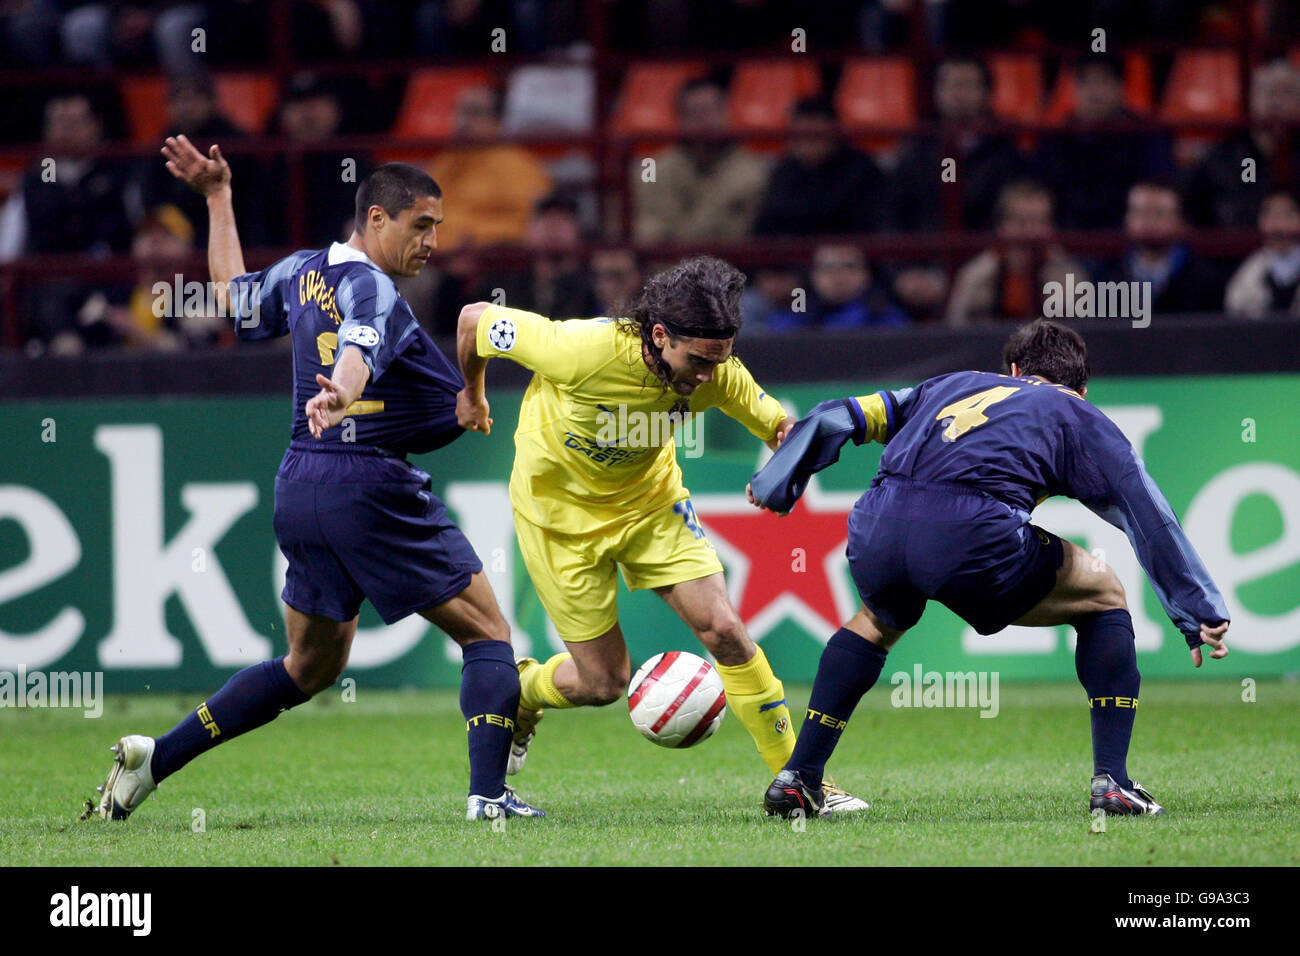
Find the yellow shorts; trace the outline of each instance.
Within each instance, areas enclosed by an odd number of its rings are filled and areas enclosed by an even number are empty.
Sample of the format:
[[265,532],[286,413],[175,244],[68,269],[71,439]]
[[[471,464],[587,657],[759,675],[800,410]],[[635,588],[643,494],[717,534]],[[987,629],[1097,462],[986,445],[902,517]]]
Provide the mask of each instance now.
[[620,567],[629,590],[665,587],[724,571],[698,520],[688,498],[647,515],[629,515],[629,522],[613,534],[576,536],[559,533],[534,525],[515,511],[514,520],[519,545],[528,573],[546,611],[563,641],[576,643],[592,640],[609,631],[617,622],[617,571]]

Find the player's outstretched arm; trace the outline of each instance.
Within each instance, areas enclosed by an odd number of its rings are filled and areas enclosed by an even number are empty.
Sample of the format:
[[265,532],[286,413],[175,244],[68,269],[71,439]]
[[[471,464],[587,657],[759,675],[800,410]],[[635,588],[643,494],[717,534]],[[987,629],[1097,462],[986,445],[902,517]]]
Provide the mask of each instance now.
[[457,421],[463,428],[489,434],[492,423],[489,404],[486,398],[485,373],[488,357],[478,355],[477,342],[479,319],[491,303],[479,302],[464,306],[460,312],[457,331],[457,358],[466,385],[457,396]]
[[1194,667],[1202,666],[1202,643],[1211,647],[1210,657],[1217,660],[1229,654],[1225,641],[1229,618],[1226,602],[1178,521],[1168,501],[1150,476],[1133,448],[1114,423],[1090,406],[1079,405],[1082,414],[1071,433],[1077,443],[1072,455],[1076,464],[1068,478],[1070,495],[1126,534],[1165,612],[1186,639]]
[[237,231],[232,202],[231,171],[218,146],[212,144],[206,157],[183,135],[167,137],[161,150],[169,172],[205,197],[209,214],[208,260],[210,277],[215,286],[219,302],[225,307],[226,287],[230,280],[247,272]]

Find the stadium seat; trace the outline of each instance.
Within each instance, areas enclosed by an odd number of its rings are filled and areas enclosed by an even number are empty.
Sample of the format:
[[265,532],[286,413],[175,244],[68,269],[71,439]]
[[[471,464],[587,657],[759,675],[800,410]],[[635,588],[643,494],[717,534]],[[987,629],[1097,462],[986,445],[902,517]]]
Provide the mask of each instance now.
[[[838,115],[846,126],[907,126],[916,123],[917,115],[914,71],[911,62],[902,58],[851,59],[845,63],[835,100]],[[896,144],[898,137],[855,137],[856,144],[867,149],[885,149]]]
[[1224,50],[1184,50],[1176,54],[1163,95],[1159,118],[1165,122],[1230,121],[1240,117],[1241,89],[1239,66],[1235,52]]
[[429,68],[415,71],[409,78],[402,104],[391,132],[397,138],[420,138],[449,136],[452,132],[455,103],[460,91],[466,87],[492,84],[492,73],[485,69],[445,69]]
[[1037,122],[1041,116],[1044,94],[1041,62],[1035,54],[1000,54],[990,58],[989,66],[993,81],[992,110],[997,117],[1010,121]]
[[705,65],[698,61],[650,62],[633,64],[628,71],[610,118],[610,132],[623,135],[641,133],[671,133],[677,130],[676,101],[678,93],[687,82],[703,74]]
[[[1141,53],[1131,52],[1125,56],[1124,75],[1124,105],[1132,112],[1142,116],[1150,115],[1153,105],[1153,85],[1150,61]],[[1074,63],[1062,63],[1052,94],[1044,115],[1044,122],[1056,125],[1064,124],[1074,112],[1076,92]]]
[[119,86],[126,115],[130,138],[135,143],[158,143],[167,131],[167,82],[163,76],[130,76],[122,79]]
[[218,112],[242,131],[254,135],[260,134],[265,131],[278,102],[278,92],[275,79],[270,75],[255,73],[233,73],[216,75],[214,85]]
[[746,61],[737,66],[732,79],[730,94],[730,108],[732,124],[740,130],[780,130],[787,126],[792,107],[800,99],[817,93],[821,85],[820,74],[816,65],[807,62],[775,61]]

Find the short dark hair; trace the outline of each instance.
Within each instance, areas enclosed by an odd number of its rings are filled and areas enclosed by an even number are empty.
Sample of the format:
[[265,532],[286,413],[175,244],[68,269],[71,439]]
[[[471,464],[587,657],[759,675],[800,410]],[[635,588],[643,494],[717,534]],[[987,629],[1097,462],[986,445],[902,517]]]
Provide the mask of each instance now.
[[792,111],[792,117],[824,119],[834,122],[837,116],[833,103],[829,97],[822,95],[817,95],[801,99],[794,104]]
[[618,328],[626,334],[638,336],[655,362],[655,371],[666,385],[672,375],[652,337],[654,324],[667,321],[679,327],[712,332],[728,332],[732,338],[739,332],[742,322],[740,303],[746,280],[744,273],[722,260],[714,257],[702,256],[685,260],[651,277],[633,299],[625,317],[619,319]]
[[691,94],[702,89],[714,89],[726,97],[726,85],[714,76],[696,77],[682,85],[677,94],[675,105],[677,112],[680,112],[687,97]]
[[1015,363],[1023,374],[1039,376],[1079,392],[1087,383],[1090,372],[1084,340],[1078,332],[1064,325],[1045,319],[1038,319],[1019,328],[1011,335],[1003,349],[1004,372],[1010,373],[1011,364]]
[[358,186],[355,203],[355,229],[364,233],[369,208],[377,204],[391,217],[395,217],[424,197],[442,198],[442,190],[432,177],[417,167],[406,163],[394,162],[381,165],[372,171]]

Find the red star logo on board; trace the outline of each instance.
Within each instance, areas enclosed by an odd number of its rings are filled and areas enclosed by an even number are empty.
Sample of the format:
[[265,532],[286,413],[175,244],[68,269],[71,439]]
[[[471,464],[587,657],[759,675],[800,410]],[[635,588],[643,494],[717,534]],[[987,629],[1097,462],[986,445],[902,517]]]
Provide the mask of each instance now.
[[822,493],[815,477],[791,514],[781,517],[751,506],[743,495],[701,495],[691,497],[698,516],[726,567],[731,599],[752,638],[757,641],[787,618],[796,621],[822,643],[857,610],[858,602],[848,578],[844,550],[847,539],[847,516],[859,494],[855,492]]

